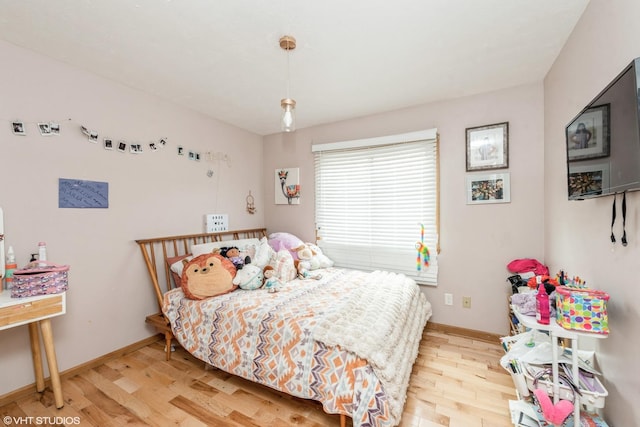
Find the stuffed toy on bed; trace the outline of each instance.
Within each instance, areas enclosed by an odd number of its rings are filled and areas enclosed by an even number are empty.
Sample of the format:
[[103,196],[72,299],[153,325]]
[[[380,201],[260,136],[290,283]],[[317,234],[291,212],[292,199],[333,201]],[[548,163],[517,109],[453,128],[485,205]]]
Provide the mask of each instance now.
[[304,242],[297,237],[289,233],[281,232],[269,234],[268,242],[275,252],[278,252],[282,250],[286,250],[290,252],[294,260],[298,259],[298,249],[304,246]]
[[252,259],[248,256],[242,257],[240,251],[235,245],[231,247],[224,247],[220,248],[220,255],[229,259],[233,263],[237,270],[239,270],[243,268],[245,264],[250,264]]
[[237,271],[237,273],[233,281],[234,284],[245,290],[252,290],[259,289],[263,284],[263,272],[261,268],[253,264],[249,264],[245,265],[243,269]]
[[185,260],[181,280],[181,287],[186,297],[190,299],[199,300],[227,293],[236,289],[238,285],[234,284],[233,280],[236,274],[236,268],[230,260],[216,253],[210,253],[197,256],[189,261]]

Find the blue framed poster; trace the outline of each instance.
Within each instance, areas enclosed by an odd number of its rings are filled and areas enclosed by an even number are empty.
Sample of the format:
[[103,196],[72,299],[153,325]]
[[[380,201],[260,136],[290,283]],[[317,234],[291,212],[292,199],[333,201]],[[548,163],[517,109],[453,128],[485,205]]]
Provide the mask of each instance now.
[[85,180],[59,178],[59,208],[108,208],[108,182],[91,181]]

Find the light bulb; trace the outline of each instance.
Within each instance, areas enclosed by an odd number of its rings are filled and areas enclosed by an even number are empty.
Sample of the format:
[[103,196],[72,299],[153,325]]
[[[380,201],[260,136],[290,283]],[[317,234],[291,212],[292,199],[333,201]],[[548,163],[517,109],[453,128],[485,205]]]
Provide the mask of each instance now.
[[281,100],[281,105],[283,109],[282,117],[281,122],[282,131],[287,132],[291,132],[295,130],[295,100],[288,98]]

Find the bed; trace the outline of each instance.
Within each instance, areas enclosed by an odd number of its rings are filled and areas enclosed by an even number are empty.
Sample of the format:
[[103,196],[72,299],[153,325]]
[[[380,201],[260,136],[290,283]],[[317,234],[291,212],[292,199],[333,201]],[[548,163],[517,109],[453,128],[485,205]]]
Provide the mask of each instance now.
[[167,345],[167,359],[170,359],[170,345],[173,339],[198,359],[219,369],[294,396],[320,402],[327,413],[340,414],[341,425],[346,425],[346,416],[352,417],[354,426],[395,426],[400,422],[411,372],[425,325],[431,315],[431,306],[415,282],[401,275],[383,271],[367,272],[328,267],[313,272],[320,277],[288,280],[276,293],[264,289],[248,290],[242,289],[202,300],[189,299],[175,283],[176,276],[171,266],[198,248],[250,241],[263,246],[268,242],[265,228],[219,233],[208,233],[137,240],[144,258],[159,309],[158,313],[147,316],[147,321],[164,333]]

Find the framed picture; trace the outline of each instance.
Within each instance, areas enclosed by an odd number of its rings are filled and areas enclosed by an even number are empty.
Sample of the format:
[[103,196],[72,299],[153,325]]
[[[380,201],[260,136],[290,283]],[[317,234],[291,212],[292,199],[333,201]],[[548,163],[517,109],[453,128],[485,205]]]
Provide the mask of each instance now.
[[508,122],[469,128],[466,129],[466,171],[473,171],[497,169],[508,168]]
[[587,165],[571,166],[569,170],[568,179],[568,193],[570,199],[578,199],[600,195],[602,194],[603,190],[608,190],[610,185],[609,183],[610,177],[609,163],[606,162],[597,164]]
[[12,124],[13,133],[17,135],[26,135],[26,132],[24,123],[19,121],[13,121]]
[[41,135],[44,136],[51,136],[52,134],[51,130],[50,125],[49,123],[38,123],[38,127]]
[[275,204],[283,204],[296,205],[300,204],[300,191],[299,168],[281,168],[275,170]]
[[467,204],[510,203],[510,173],[496,173],[494,174],[469,174],[466,179],[467,195]]
[[610,110],[610,104],[599,105],[588,109],[572,122],[566,129],[567,152],[569,161],[573,161],[594,158],[607,157],[610,153],[610,134],[609,130]]

